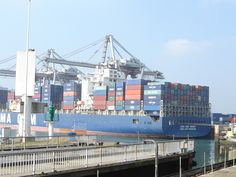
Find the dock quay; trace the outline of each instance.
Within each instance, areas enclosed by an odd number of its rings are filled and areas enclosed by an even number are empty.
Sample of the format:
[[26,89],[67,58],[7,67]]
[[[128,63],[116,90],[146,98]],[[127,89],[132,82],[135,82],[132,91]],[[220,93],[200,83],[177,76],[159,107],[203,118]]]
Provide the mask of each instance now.
[[132,175],[140,176],[140,170],[142,170],[142,175],[147,176],[154,176],[156,169],[159,175],[167,175],[175,172],[179,170],[179,166],[181,163],[181,169],[186,170],[191,169],[195,152],[194,151],[194,140],[188,140],[160,141],[157,142],[148,140],[144,142],[135,144],[127,144],[108,146],[95,146],[73,147],[65,147],[42,149],[32,149],[9,151],[0,151],[0,176],[4,177],[13,176],[30,176],[34,175],[41,176],[78,176],[82,177],[102,176],[134,176]]
[[64,147],[81,146],[85,146],[104,145],[104,146],[116,144],[119,142],[113,142],[100,140],[97,136],[85,135],[80,135],[72,134],[74,135],[46,136],[35,136],[27,137],[25,138],[25,142],[22,141],[23,137],[0,137],[0,151],[11,151],[18,150],[33,149],[54,148]]
[[214,172],[203,175],[201,176],[204,177],[223,177],[221,176],[228,177],[235,177],[236,170],[236,166],[232,166],[232,167],[225,168]]

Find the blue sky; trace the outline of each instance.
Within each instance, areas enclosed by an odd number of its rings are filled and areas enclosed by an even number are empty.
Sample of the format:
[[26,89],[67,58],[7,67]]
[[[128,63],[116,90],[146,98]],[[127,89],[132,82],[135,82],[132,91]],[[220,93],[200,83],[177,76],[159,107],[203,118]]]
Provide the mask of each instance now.
[[[43,52],[50,48],[54,48],[59,54],[64,54],[101,38],[107,34],[113,34],[115,38],[119,41],[134,55],[152,69],[157,69],[163,72],[167,81],[194,84],[206,85],[210,87],[210,97],[213,112],[236,113],[235,101],[236,99],[236,83],[235,79],[236,73],[236,0],[149,0],[145,1],[129,0],[49,0],[32,0],[30,38],[30,47],[35,48],[38,54]],[[15,54],[17,50],[24,50],[25,46],[27,15],[27,0],[2,0],[0,3],[0,20],[1,24],[0,33],[0,61]],[[13,87],[14,79],[0,77],[0,86],[6,86]],[[8,68],[15,63],[13,61],[10,63],[0,64],[0,68]]]

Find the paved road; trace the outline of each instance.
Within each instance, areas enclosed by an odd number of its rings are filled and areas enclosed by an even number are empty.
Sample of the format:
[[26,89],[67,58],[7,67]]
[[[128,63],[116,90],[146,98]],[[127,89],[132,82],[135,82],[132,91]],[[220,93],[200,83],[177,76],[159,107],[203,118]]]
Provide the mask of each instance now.
[[232,166],[234,167],[230,167],[216,171],[215,172],[204,175],[201,176],[204,177],[235,177],[236,175],[236,166]]

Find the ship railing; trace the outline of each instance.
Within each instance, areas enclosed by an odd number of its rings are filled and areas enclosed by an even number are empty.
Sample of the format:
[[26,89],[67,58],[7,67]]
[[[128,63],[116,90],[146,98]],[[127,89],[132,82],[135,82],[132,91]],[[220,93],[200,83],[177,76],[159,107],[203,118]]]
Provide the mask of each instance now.
[[[5,151],[0,153],[0,176],[11,176],[18,175],[22,176],[39,174],[52,172],[57,171],[64,171],[72,169],[83,169],[89,167],[93,167],[106,165],[111,164],[117,164],[139,160],[144,159],[154,159],[156,155],[155,152],[155,144],[148,142],[150,143],[129,144],[110,146],[75,147],[67,148],[42,149],[39,151],[38,149],[19,151],[11,151],[13,152]],[[187,153],[194,151],[194,140],[174,140],[176,141],[164,142],[158,142],[158,157],[161,158],[168,155],[180,153],[186,153],[181,150],[185,149]]]

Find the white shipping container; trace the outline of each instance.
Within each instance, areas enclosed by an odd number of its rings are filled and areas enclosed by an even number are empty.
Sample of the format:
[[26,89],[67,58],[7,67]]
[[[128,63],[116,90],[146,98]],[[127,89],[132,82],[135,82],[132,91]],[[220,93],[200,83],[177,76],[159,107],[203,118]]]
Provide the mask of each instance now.
[[107,106],[107,109],[110,110],[115,110],[115,106]]

